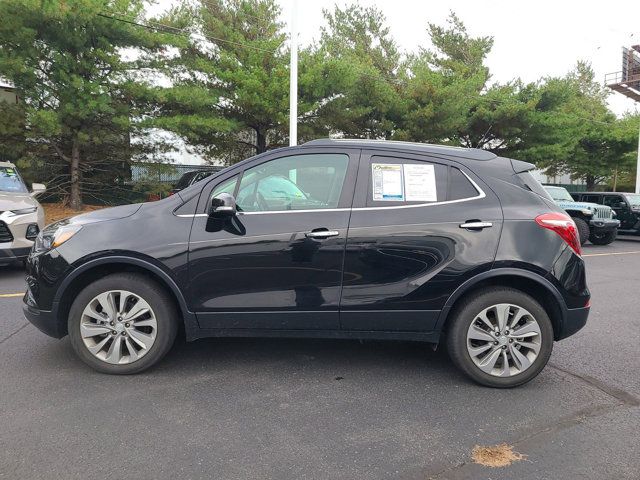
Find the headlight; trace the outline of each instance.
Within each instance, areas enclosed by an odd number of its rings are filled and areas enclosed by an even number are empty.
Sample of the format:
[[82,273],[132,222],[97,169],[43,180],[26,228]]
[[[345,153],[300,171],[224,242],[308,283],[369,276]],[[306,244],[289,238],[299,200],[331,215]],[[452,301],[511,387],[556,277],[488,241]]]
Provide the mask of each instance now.
[[44,252],[56,248],[64,243],[74,236],[82,227],[79,225],[63,225],[56,227],[54,223],[54,228],[50,228],[51,226],[40,232],[36,238],[34,246],[34,252]]
[[590,216],[593,215],[593,211],[589,209],[582,209],[581,212],[584,215]]
[[12,210],[9,210],[13,217],[14,216],[23,215],[27,214],[34,213],[37,211],[37,207],[28,207],[28,208]]

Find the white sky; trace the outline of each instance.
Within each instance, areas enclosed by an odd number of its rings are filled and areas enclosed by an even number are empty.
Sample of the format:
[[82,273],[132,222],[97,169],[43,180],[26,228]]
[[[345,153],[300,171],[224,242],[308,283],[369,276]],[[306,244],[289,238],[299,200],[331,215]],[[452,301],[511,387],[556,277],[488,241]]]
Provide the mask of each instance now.
[[[573,67],[578,59],[590,60],[599,80],[604,82],[604,74],[621,70],[621,47],[640,43],[640,0],[583,1],[567,0],[421,0],[359,0],[361,6],[375,6],[385,14],[393,36],[404,50],[414,50],[420,45],[428,45],[427,26],[429,22],[444,25],[450,11],[455,11],[473,36],[494,36],[494,47],[487,61],[494,81],[503,82],[519,77],[528,82],[547,76],[562,76]],[[343,0],[298,0],[298,26],[300,42],[304,44],[318,38],[323,19],[321,9],[349,3]],[[619,115],[640,108],[631,100],[615,92],[609,99],[612,110]],[[279,0],[283,12],[282,19],[290,24],[292,0]]]

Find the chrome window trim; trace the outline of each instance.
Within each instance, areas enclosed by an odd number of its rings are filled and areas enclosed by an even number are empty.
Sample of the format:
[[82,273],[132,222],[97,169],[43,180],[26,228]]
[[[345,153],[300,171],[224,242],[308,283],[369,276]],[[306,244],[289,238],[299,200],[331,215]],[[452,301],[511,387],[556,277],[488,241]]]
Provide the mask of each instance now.
[[[459,171],[467,178],[479,194],[475,196],[461,199],[408,205],[389,206],[369,207],[344,208],[326,209],[312,209],[290,210],[275,211],[255,212],[238,212],[238,215],[255,215],[278,214],[304,213],[325,212],[343,212],[352,210],[355,211],[370,211],[398,209],[419,208],[459,203],[485,198],[486,194],[474,180],[464,171]],[[198,214],[178,214],[177,217],[189,218],[200,217],[209,217],[205,212]]]

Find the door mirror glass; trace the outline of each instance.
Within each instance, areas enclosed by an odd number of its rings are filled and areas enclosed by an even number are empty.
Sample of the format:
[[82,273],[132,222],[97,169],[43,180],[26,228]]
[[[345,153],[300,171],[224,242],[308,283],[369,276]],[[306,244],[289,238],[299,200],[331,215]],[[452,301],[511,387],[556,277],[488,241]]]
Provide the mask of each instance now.
[[622,201],[617,203],[617,208],[623,209],[626,209],[627,207],[627,206],[626,202]]
[[230,193],[221,193],[212,198],[208,216],[216,218],[226,218],[235,216],[237,211],[235,198]]

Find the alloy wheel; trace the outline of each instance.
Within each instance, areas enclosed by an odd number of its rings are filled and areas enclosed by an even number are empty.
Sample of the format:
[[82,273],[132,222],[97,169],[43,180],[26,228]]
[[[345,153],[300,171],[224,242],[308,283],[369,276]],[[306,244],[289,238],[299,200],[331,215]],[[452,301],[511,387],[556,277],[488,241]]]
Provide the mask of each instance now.
[[152,308],[142,297],[129,291],[121,290],[111,290],[95,296],[86,306],[83,311],[80,322],[80,335],[85,346],[92,355],[107,363],[114,364],[129,364],[139,359],[149,352],[156,339],[157,333],[157,321]]
[[474,364],[482,371],[493,376],[502,377],[510,377],[524,372],[534,363],[541,349],[542,335],[540,326],[532,314],[522,307],[506,303],[491,306],[481,311],[473,320],[467,331],[467,350]]

